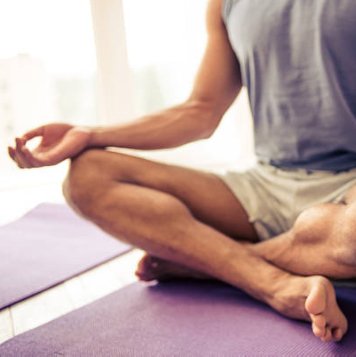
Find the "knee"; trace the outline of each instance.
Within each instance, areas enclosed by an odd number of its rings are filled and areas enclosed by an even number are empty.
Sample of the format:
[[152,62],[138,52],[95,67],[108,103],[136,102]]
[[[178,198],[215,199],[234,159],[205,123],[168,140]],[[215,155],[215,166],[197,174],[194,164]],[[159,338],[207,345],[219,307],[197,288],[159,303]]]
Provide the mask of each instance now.
[[305,210],[300,214],[296,220],[292,229],[294,239],[299,242],[310,243],[321,241],[327,238],[333,228],[335,220],[339,214],[339,208],[334,205],[330,204],[324,204],[309,208]]
[[307,209],[301,213],[297,219],[292,230],[293,232],[293,242],[297,244],[320,244],[323,248],[323,252],[327,252],[330,257],[341,263],[349,265],[356,265],[356,206],[333,204],[324,204]]
[[68,204],[76,210],[83,214],[89,209],[97,194],[99,188],[103,186],[98,183],[105,178],[99,174],[103,172],[98,167],[102,158],[102,150],[88,150],[71,160],[69,170],[67,176],[64,181],[62,187],[63,194]]
[[[124,212],[133,217],[140,211],[143,219],[149,222],[152,217],[160,224],[174,224],[180,227],[187,217],[191,217],[191,212],[179,199],[162,191],[149,189],[144,183],[137,183],[134,174],[141,171],[137,163],[133,163],[136,159],[126,155],[108,152],[104,150],[88,150],[72,160],[68,174],[63,184],[63,193],[69,205],[77,212],[83,216],[93,220],[102,220],[105,215],[112,210],[113,206],[120,212]],[[148,209],[144,211],[140,210],[144,200]],[[142,191],[146,187],[146,192]]]
[[345,264],[356,268],[356,205],[345,205],[344,213],[339,219],[335,232],[335,234],[338,238],[336,243],[337,245],[337,250],[339,253],[339,259]]

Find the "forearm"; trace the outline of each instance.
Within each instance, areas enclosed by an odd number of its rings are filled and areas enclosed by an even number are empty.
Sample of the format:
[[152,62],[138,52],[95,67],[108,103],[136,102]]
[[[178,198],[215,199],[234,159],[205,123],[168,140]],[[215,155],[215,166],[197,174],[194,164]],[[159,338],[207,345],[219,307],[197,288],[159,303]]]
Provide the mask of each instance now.
[[190,142],[209,137],[212,133],[220,120],[219,114],[215,112],[208,103],[188,101],[184,103],[156,114],[146,116],[137,120],[132,123],[108,127],[97,127],[91,129],[91,138],[89,146],[104,147],[109,146],[138,149],[141,150],[150,150],[176,147]]

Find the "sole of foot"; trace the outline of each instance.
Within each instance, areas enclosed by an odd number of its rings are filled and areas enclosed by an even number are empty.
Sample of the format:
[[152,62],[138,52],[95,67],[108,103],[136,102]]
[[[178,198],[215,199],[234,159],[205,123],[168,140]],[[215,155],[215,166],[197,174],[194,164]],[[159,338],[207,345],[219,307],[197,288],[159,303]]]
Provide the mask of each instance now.
[[[335,293],[333,286],[329,280],[320,276],[313,276],[309,277],[296,277],[291,279],[288,284],[282,283],[282,287],[270,305],[282,314],[290,318],[311,321],[313,334],[325,342],[340,341],[347,331],[348,325],[346,318],[338,306]],[[136,271],[136,276],[143,281],[164,281],[182,279],[208,279],[210,278],[178,264],[147,254],[139,261]]]
[[305,308],[310,317],[312,324],[312,328],[314,335],[318,337],[325,342],[340,341],[346,332],[348,327],[348,324],[346,318],[340,309],[337,303],[335,291],[333,286],[330,281],[323,277],[312,277],[312,280],[310,292],[305,302]]

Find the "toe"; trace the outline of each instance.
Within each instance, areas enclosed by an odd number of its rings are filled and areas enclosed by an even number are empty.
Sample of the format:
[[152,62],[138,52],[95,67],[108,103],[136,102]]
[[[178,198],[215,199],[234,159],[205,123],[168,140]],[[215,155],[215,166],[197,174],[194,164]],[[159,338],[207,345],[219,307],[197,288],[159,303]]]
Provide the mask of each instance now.
[[320,314],[321,315],[310,315],[311,321],[312,319],[313,324],[320,328],[324,329],[326,325],[326,320],[325,316]]
[[333,339],[336,341],[340,341],[343,336],[343,333],[341,329],[339,328],[337,328],[333,330],[332,333]]
[[305,303],[305,307],[308,313],[310,314],[317,315],[325,311],[325,307],[326,309],[327,294],[325,286],[326,283],[324,281],[322,277],[316,277],[311,290],[310,293],[307,298]]
[[317,325],[313,324],[312,325],[312,329],[313,333],[316,337],[323,338],[325,335],[325,327],[321,328],[323,327],[318,327]]
[[331,330],[328,326],[325,331],[325,335],[320,339],[324,342],[329,342],[333,340]]
[[310,317],[312,321],[312,330],[314,334],[316,337],[323,338],[326,334],[326,320],[324,316],[325,315],[310,315]]

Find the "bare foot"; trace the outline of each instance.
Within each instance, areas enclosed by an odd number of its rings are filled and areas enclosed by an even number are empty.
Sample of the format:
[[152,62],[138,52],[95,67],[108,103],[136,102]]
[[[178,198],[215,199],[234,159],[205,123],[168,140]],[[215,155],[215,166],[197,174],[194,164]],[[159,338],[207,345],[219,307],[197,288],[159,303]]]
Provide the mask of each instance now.
[[[337,304],[334,288],[329,280],[321,276],[301,277],[289,277],[280,282],[276,293],[268,303],[276,310],[282,314],[290,318],[311,321],[313,334],[325,342],[341,340],[347,330],[347,321]],[[209,279],[209,277],[190,269],[172,262],[146,254],[139,263],[137,268],[136,273],[140,280],[147,281],[157,280],[162,281],[186,278],[205,279]]]
[[172,262],[156,257],[146,254],[139,262],[135,273],[138,278],[143,281],[150,281],[154,280],[163,281],[178,279],[190,278],[199,279],[209,279],[208,276]]
[[276,310],[289,317],[311,321],[312,325],[312,330],[315,336],[320,338],[323,342],[340,341],[346,332],[348,324],[344,315],[337,304],[335,291],[330,281],[323,277],[319,276],[312,276],[310,277],[293,277],[281,290],[277,292],[275,300],[270,303]]
[[315,282],[305,303],[305,307],[311,318],[313,333],[323,341],[339,341],[343,336],[346,333],[348,324],[346,319],[337,304],[335,293],[335,291],[330,281],[324,278],[319,278],[319,282]]

